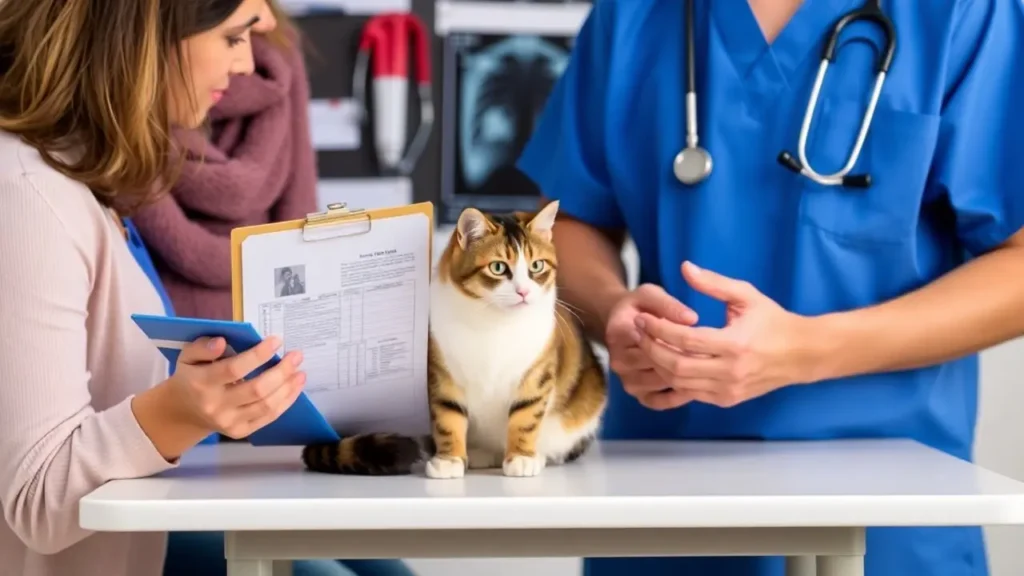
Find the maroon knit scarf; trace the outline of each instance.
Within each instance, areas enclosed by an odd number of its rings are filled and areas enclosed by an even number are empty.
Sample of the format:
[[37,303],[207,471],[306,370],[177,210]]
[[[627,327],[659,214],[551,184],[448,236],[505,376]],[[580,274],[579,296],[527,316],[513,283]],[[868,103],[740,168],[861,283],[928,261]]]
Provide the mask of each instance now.
[[189,281],[212,288],[230,288],[230,250],[228,238],[233,227],[269,222],[272,207],[287,191],[293,172],[293,152],[289,91],[294,71],[285,53],[254,33],[252,41],[256,71],[253,75],[233,77],[228,91],[210,114],[210,128],[205,130],[176,130],[175,141],[187,151],[187,161],[170,195],[143,210],[133,218],[149,249],[164,268]]

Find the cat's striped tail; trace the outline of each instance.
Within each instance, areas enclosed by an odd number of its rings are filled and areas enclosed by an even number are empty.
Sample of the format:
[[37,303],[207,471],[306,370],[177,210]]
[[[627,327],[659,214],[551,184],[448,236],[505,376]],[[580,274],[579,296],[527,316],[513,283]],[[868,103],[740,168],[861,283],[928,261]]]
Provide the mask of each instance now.
[[302,462],[311,471],[334,474],[383,476],[409,474],[413,465],[433,454],[435,450],[433,440],[429,435],[419,438],[390,433],[367,433],[347,437],[338,442],[308,445],[302,450]]

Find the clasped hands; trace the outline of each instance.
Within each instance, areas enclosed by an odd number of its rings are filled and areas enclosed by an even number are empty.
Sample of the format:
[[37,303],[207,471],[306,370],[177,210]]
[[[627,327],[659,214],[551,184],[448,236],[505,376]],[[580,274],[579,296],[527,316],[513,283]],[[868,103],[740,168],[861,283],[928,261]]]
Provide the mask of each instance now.
[[722,302],[726,307],[726,325],[722,328],[697,326],[697,314],[656,285],[644,284],[620,299],[609,314],[605,332],[610,368],[618,374],[626,391],[646,407],[656,410],[667,410],[695,401],[722,407],[731,407],[782,387],[807,381],[807,372],[813,361],[807,339],[813,337],[809,318],[788,312],[749,283],[727,277],[687,262],[682,265],[682,276],[695,290]]

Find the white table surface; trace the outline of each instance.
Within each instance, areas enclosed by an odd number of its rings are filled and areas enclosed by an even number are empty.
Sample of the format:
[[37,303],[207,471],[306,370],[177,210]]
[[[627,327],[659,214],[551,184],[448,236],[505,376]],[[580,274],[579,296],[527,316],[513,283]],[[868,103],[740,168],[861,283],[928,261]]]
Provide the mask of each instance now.
[[418,474],[396,477],[337,476],[303,471],[298,448],[256,448],[241,444],[203,445],[186,455],[179,468],[157,477],[111,482],[81,500],[80,521],[83,528],[102,531],[257,530],[406,530],[550,528],[554,529],[611,528],[820,527],[926,525],[991,525],[1024,523],[1024,484],[909,441],[856,440],[817,442],[604,442],[575,464],[546,468],[540,477],[507,479],[498,471],[469,471],[464,479],[436,480]]

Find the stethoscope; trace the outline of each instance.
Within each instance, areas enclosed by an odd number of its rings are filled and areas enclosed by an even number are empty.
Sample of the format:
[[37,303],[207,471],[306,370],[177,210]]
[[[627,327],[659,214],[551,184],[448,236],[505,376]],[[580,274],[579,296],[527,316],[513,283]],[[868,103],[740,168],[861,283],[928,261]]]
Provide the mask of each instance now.
[[[896,36],[894,25],[881,9],[881,0],[867,0],[861,8],[847,13],[835,24],[824,47],[822,57],[802,123],[798,145],[798,159],[784,149],[777,158],[779,163],[796,173],[801,174],[822,185],[868,188],[871,184],[870,174],[849,174],[856,163],[865,140],[884,82],[895,52]],[[854,147],[843,168],[833,174],[821,175],[811,167],[806,155],[806,145],[809,129],[823,80],[829,64],[835,61],[838,36],[848,24],[861,19],[872,21],[882,27],[886,35],[886,48],[881,58],[876,64],[877,73],[870,101],[862,120]],[[674,174],[681,183],[689,185],[700,183],[710,175],[714,163],[709,152],[699,145],[696,118],[697,105],[695,71],[694,0],[686,0],[686,40],[687,44],[686,65],[686,120],[687,126],[686,147],[676,155],[673,164]]]

